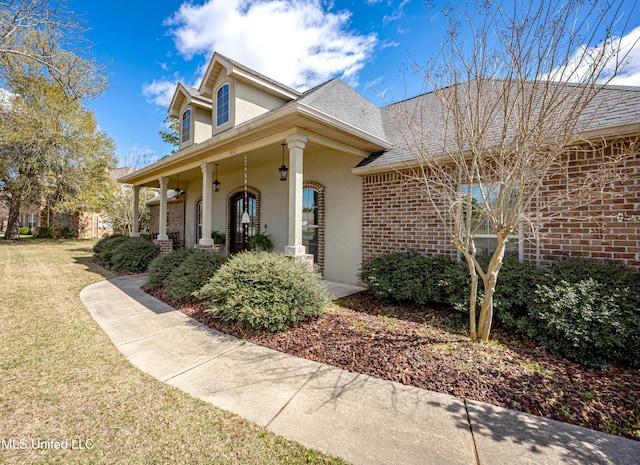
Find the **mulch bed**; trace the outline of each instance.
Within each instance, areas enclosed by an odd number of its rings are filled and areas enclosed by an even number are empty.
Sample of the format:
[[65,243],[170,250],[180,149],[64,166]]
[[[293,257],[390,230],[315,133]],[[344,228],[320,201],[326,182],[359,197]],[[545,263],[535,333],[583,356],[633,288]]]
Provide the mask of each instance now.
[[283,333],[254,332],[213,319],[205,313],[203,303],[178,304],[169,300],[161,289],[150,293],[211,328],[279,351],[356,372],[421,388],[496,405],[640,441],[640,370],[619,366],[611,366],[605,370],[591,369],[552,355],[536,345],[494,331],[490,344],[472,343],[458,328],[451,324],[450,315],[443,311],[419,306],[394,306],[379,301],[365,291],[341,300],[322,316],[297,325]]

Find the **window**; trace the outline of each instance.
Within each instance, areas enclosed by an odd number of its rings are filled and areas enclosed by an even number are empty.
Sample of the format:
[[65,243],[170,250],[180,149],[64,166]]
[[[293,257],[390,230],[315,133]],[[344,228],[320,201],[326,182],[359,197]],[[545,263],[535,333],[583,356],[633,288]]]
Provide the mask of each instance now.
[[318,201],[318,192],[312,188],[303,189],[303,203],[302,238],[302,242],[306,249],[306,253],[314,255],[314,263],[318,263],[319,235]]
[[[488,256],[492,255],[497,245],[497,238],[489,220],[485,215],[483,206],[497,199],[497,187],[491,186],[482,187],[475,185],[471,186],[463,186],[461,189],[462,194],[467,194],[471,187],[472,203],[472,227],[474,231],[474,240],[476,248],[477,256],[487,255]],[[508,240],[505,250],[505,256],[520,256],[520,237],[516,234],[508,236]],[[466,210],[463,214],[467,214]]]
[[34,228],[38,226],[38,216],[40,215],[33,213],[29,214],[27,214],[27,226],[30,228]]
[[184,143],[190,140],[191,126],[191,109],[187,109],[182,115],[181,138],[181,143]]
[[229,84],[225,84],[220,87],[217,93],[217,126],[221,126],[229,121]]

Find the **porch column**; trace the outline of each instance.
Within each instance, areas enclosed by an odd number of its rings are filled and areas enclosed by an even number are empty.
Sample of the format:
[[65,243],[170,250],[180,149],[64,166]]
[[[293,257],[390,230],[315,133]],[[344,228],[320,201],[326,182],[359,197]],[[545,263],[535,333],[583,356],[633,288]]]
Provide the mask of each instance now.
[[212,174],[214,166],[212,163],[202,163],[201,168],[203,175],[202,200],[202,237],[199,241],[199,245],[213,246],[213,239],[211,238],[212,226],[212,201],[213,197],[212,192]]
[[305,248],[302,244],[302,209],[303,187],[303,154],[307,139],[304,135],[298,134],[294,134],[286,138],[289,151],[289,196],[288,207],[289,211],[288,218],[288,244],[285,248],[285,254],[298,257],[305,255]]
[[168,240],[167,229],[167,189],[169,180],[168,176],[159,178],[160,190],[160,197],[159,220],[159,233],[157,239],[160,241],[164,240]]
[[140,186],[133,186],[133,207],[132,228],[131,237],[140,237],[139,228],[139,196]]

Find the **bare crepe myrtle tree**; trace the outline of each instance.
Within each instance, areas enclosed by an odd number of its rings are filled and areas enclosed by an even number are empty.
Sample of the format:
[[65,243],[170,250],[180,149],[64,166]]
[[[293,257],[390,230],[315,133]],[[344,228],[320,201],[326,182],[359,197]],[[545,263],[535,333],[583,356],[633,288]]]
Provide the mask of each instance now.
[[[431,93],[393,105],[401,145],[415,160],[405,174],[419,185],[468,267],[472,279],[469,308],[471,340],[489,340],[493,316],[493,298],[507,244],[517,241],[524,227],[534,233],[542,222],[611,194],[611,184],[620,176],[623,159],[637,152],[637,143],[602,138],[598,141],[588,138],[587,130],[596,127],[598,119],[620,103],[607,94],[605,86],[624,66],[626,49],[612,31],[625,29],[623,22],[634,12],[623,12],[619,1],[540,0],[535,2],[487,0],[467,3],[461,8],[442,10],[447,33],[440,43],[440,53],[425,66],[413,65]],[[495,235],[496,245],[485,268],[480,264],[477,234],[489,232]],[[597,160],[597,168],[589,171],[571,170],[568,163],[573,153],[585,153]],[[560,188],[540,194],[545,183],[557,177]],[[484,292],[479,293],[480,278]]]

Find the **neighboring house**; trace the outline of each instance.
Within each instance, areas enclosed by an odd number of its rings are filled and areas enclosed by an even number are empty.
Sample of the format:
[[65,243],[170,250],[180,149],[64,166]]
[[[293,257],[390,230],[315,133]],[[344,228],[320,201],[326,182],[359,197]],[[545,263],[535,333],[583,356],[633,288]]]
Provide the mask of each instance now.
[[[44,206],[33,205],[26,208],[20,213],[19,226],[33,228],[41,226],[45,226],[68,230],[68,233],[81,239],[90,239],[101,238],[105,236],[113,234],[112,226],[105,212],[79,211],[71,212],[65,211],[61,212],[55,211],[49,206],[45,204]],[[132,167],[125,167],[121,168],[116,168],[109,171],[109,177],[115,182],[120,178],[135,171]],[[2,221],[2,213],[0,210],[0,226],[3,226]]]
[[[394,106],[378,108],[339,79],[333,79],[302,94],[217,53],[213,57],[198,90],[179,83],[169,109],[169,115],[180,120],[179,152],[120,179],[138,191],[140,187],[160,188],[156,214],[152,214],[152,230],[165,250],[172,248],[169,233],[179,232],[186,246],[212,247],[211,230],[226,233],[226,252],[242,251],[248,236],[258,232],[269,233],[276,249],[303,260],[313,259],[328,280],[355,283],[362,260],[382,252],[415,249],[423,253],[456,255],[444,228],[435,221],[428,202],[400,172],[414,162],[411,154],[392,142],[397,139],[397,127],[393,122]],[[614,259],[635,267],[640,267],[640,169],[636,161],[631,167],[625,200],[607,203],[608,215],[620,219],[595,230],[593,225],[572,224],[570,220],[557,222],[533,244],[523,241],[516,252],[524,259],[541,261],[565,253]],[[604,97],[617,98],[624,93],[624,106],[599,118],[593,137],[622,136],[619,128],[636,132],[640,124],[640,88],[609,88]],[[429,104],[430,93],[416,98]],[[280,168],[286,168],[286,182],[282,182]],[[243,215],[250,223],[243,227]],[[178,187],[182,195],[173,195]]]

